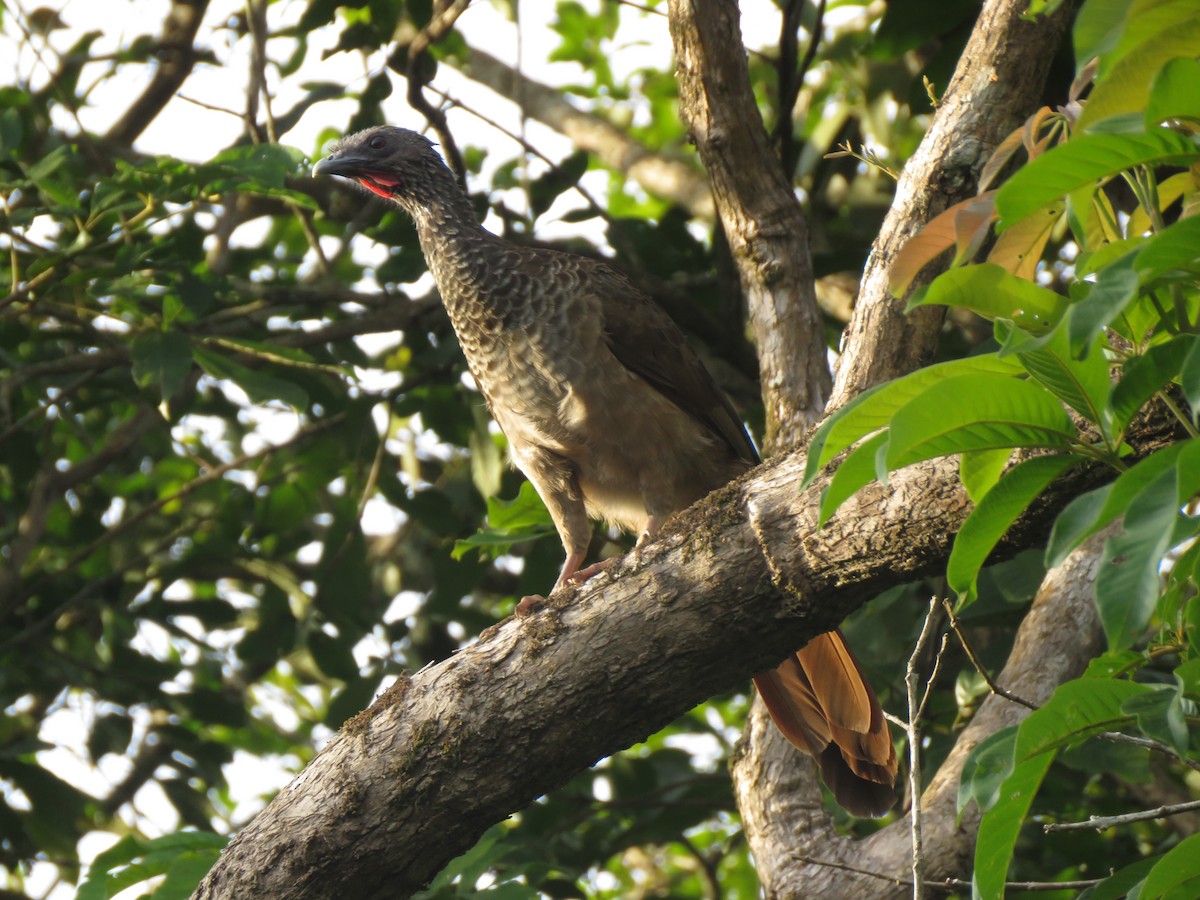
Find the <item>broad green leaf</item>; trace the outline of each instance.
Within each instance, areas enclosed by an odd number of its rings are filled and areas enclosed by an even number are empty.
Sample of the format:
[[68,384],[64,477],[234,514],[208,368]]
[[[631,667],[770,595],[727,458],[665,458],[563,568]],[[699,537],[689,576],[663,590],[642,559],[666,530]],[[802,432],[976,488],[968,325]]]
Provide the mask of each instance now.
[[1139,728],[1146,736],[1172,747],[1180,758],[1187,758],[1189,735],[1185,713],[1182,702],[1182,693],[1178,685],[1160,685],[1150,692],[1132,697],[1124,702],[1122,711],[1135,717]]
[[1169,469],[1173,470],[1184,443],[1177,443],[1159,450],[1119,476],[1114,482],[1077,497],[1059,515],[1055,521],[1046,553],[1045,563],[1048,569],[1061,565],[1067,555],[1091,535],[1099,531],[1119,516],[1123,515],[1130,504],[1149,485]]
[[882,431],[858,445],[839,465],[822,494],[817,527],[823,527],[842,504],[861,488],[878,477],[877,464],[881,451],[886,452],[888,432]]
[[1188,165],[1199,156],[1195,140],[1171,131],[1157,129],[1146,134],[1136,135],[1093,134],[1077,136],[1067,143],[1053,148],[1018,171],[997,193],[996,206],[1001,220],[1000,231],[1082,186],[1102,180],[1141,164],[1173,164]]
[[1017,726],[1013,725],[1002,729],[986,738],[973,748],[963,765],[957,797],[957,811],[960,815],[972,799],[983,813],[988,810],[998,801],[1000,788],[1013,769],[1017,732]]
[[1130,698],[1153,691],[1151,687],[1122,679],[1080,678],[1060,685],[1048,701],[1019,725],[1014,759],[1019,764],[1036,756],[1056,751],[1066,744],[1104,731],[1115,730],[1133,722],[1133,715],[1123,711],[1123,706]]
[[[1147,45],[1161,46],[1164,35],[1185,26],[1197,13],[1194,0],[1132,0],[1129,5],[1123,29],[1119,40],[1110,53],[1105,54],[1102,72],[1118,63],[1127,55]],[[1169,58],[1169,54],[1163,53],[1162,58]]]
[[1052,395],[1036,384],[1002,375],[981,373],[955,376],[933,385],[898,411],[892,419],[887,464],[894,469],[927,459],[966,451],[1013,447],[1069,448],[1076,438],[1076,430],[1061,405]]
[[978,504],[982,498],[998,481],[1012,454],[1009,448],[999,448],[992,450],[969,451],[962,454],[959,469],[960,479],[972,502]]
[[1111,50],[1117,46],[1122,34],[1129,8],[1129,0],[1091,0],[1080,7],[1073,29],[1073,39],[1077,74],[1094,58]]
[[1179,119],[1200,120],[1200,92],[1196,89],[1200,82],[1200,60],[1181,57],[1169,61],[1158,73],[1152,86],[1145,116],[1147,128],[1151,128],[1169,119]]
[[1180,372],[1180,382],[1184,395],[1192,412],[1193,423],[1200,417],[1200,341],[1196,341],[1182,364]]
[[1158,856],[1140,860],[1119,870],[1100,883],[1088,888],[1078,895],[1077,900],[1123,900],[1127,897],[1133,898],[1135,890],[1158,860]]
[[973,896],[985,898],[1002,898],[1005,894],[1004,885],[1017,836],[1040,786],[1053,760],[1053,754],[1045,753],[1016,764],[997,792],[996,803],[983,815],[977,835],[972,882]]
[[530,482],[523,481],[516,497],[508,502],[496,497],[488,497],[488,527],[481,529],[467,538],[456,541],[451,555],[455,559],[461,559],[470,549],[478,549],[486,556],[496,557],[505,554],[517,543],[549,537],[556,533],[548,511]]
[[809,445],[804,484],[809,484],[823,466],[839,453],[866,436],[886,426],[895,412],[932,385],[954,376],[969,373],[991,373],[1015,375],[1023,371],[1017,359],[1001,359],[995,353],[976,356],[933,365],[868,390],[837,411],[821,425]]
[[1103,353],[1094,347],[1080,358],[1071,351],[1069,329],[1060,327],[1053,330],[1041,345],[1028,350],[1016,349],[1017,356],[1031,376],[1061,400],[1093,423],[1104,426],[1104,414],[1110,387],[1109,364]]
[[586,151],[577,151],[536,179],[529,186],[529,193],[532,212],[535,218],[549,209],[557,197],[577,184],[588,168],[589,156]]
[[[1099,123],[1108,122],[1118,117],[1127,116],[1140,127],[1148,104],[1152,85],[1164,61],[1180,56],[1193,56],[1200,52],[1200,13],[1196,12],[1193,4],[1190,17],[1175,22],[1132,49],[1105,73],[1104,66],[1076,124],[1077,130],[1083,132],[1094,130]],[[1136,22],[1139,18],[1131,16],[1131,22]]]
[[1024,461],[1007,473],[979,502],[956,535],[947,568],[947,580],[951,589],[957,592],[959,609],[964,608],[975,600],[977,575],[989,555],[1013,523],[1048,485],[1067,468],[1082,459],[1074,455],[1038,457]]
[[1197,352],[1200,342],[1196,335],[1179,335],[1166,343],[1153,346],[1142,355],[1132,359],[1124,366],[1121,378],[1112,388],[1109,404],[1115,433],[1122,433],[1135,415],[1150,398],[1180,373],[1189,354]]
[[231,170],[255,183],[277,188],[284,188],[287,176],[300,173],[306,156],[299,149],[277,144],[240,145],[223,151],[211,160],[210,164]]
[[167,401],[182,388],[192,367],[192,349],[188,340],[183,334],[173,331],[150,331],[138,336],[133,342],[131,348],[133,377],[136,383],[144,387],[153,387],[163,401]]
[[1134,266],[1143,284],[1173,269],[1183,269],[1195,272],[1200,271],[1200,218],[1195,216],[1178,221],[1147,240],[1134,258]]
[[1186,900],[1200,895],[1200,834],[1193,834],[1183,840],[1158,860],[1154,867],[1146,877],[1138,900]]
[[1060,686],[1044,706],[1030,715],[1018,728],[1013,756],[1015,765],[998,792],[998,800],[982,817],[976,843],[974,882],[975,895],[986,898],[1004,897],[1004,885],[1017,836],[1039,787],[1058,749],[1065,744],[1128,722],[1131,718],[1123,714],[1120,708],[1125,699],[1150,689],[1127,681],[1100,679],[1080,679]]
[[1195,530],[1195,522],[1183,520],[1179,510],[1184,498],[1191,498],[1200,477],[1200,441],[1190,441],[1180,450],[1175,466],[1164,471],[1146,485],[1129,503],[1125,513],[1124,531],[1106,542],[1097,581],[1096,596],[1098,610],[1110,647],[1114,649],[1128,647],[1141,636],[1154,611],[1159,592],[1161,562],[1166,552]]
[[1085,298],[1069,308],[1067,325],[1072,353],[1077,356],[1087,347],[1136,299],[1139,281],[1133,266],[1133,257],[1130,255],[1101,271],[1096,282],[1088,292]]
[[196,347],[194,351],[195,359],[208,374],[215,378],[229,380],[245,391],[252,403],[259,404],[272,400],[279,400],[300,411],[308,407],[308,394],[297,385],[256,370],[252,370],[224,355],[206,348]]
[[971,310],[989,319],[1005,318],[1030,331],[1046,330],[1057,322],[1067,304],[1066,299],[1053,291],[1011,274],[997,264],[985,263],[948,270],[910,300],[908,309],[931,304],[953,306]]

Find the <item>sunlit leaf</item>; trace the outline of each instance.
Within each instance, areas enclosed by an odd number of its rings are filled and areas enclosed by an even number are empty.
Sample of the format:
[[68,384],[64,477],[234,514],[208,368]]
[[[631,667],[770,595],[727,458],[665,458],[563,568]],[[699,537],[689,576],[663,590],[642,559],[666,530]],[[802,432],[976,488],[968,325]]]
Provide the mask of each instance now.
[[1023,371],[1018,360],[1002,359],[993,354],[981,354],[973,357],[933,365],[864,392],[824,422],[809,444],[805,475],[805,486],[836,455],[862,438],[887,425],[894,413],[933,384],[958,375],[972,373],[991,373],[1015,375]]
[[1004,475],[996,485],[983,496],[956,535],[947,566],[947,583],[959,595],[959,607],[964,608],[975,600],[977,575],[989,555],[1013,523],[1057,476],[1081,458],[1070,454],[1061,456],[1036,457],[1023,462]]
[[989,319],[1006,318],[1031,331],[1047,330],[1058,320],[1067,304],[1065,298],[1053,291],[1013,275],[997,265],[986,263],[951,270],[944,273],[910,300],[909,308],[925,305],[938,304],[969,309]]
[[1075,430],[1058,401],[1042,388],[1029,382],[1000,375],[983,373],[955,376],[933,385],[898,411],[892,419],[887,462],[892,469],[930,458],[968,451],[1022,446],[1069,447],[1076,438]]
[[1188,164],[1200,154],[1194,140],[1177,133],[1160,129],[1144,134],[1101,134],[1083,135],[1052,149],[1017,172],[996,194],[996,208],[1001,220],[1001,231],[1084,185],[1106,179],[1123,170],[1147,163],[1164,163]]

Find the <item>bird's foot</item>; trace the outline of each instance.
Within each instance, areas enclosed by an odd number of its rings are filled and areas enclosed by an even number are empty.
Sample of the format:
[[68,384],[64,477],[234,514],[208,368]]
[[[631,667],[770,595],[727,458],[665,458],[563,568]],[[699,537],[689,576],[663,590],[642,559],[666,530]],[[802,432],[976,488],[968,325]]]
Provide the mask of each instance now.
[[522,619],[527,617],[538,611],[546,605],[546,598],[540,595],[529,595],[522,598],[515,607],[514,614],[517,618]]
[[611,557],[583,568],[577,570],[565,576],[560,583],[569,584],[580,584],[609,567],[613,563],[619,558],[617,557]]

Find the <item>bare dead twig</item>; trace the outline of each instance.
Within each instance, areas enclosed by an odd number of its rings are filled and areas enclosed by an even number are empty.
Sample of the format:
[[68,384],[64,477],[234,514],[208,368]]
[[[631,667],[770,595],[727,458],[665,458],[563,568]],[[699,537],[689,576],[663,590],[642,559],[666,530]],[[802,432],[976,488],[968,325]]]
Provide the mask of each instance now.
[[[909,772],[911,801],[910,818],[912,843],[911,866],[913,875],[912,884],[914,900],[922,900],[926,896],[925,883],[925,865],[922,843],[921,826],[922,822],[920,744],[920,718],[929,695],[929,691],[941,659],[940,651],[920,701],[920,677],[919,668],[937,628],[939,601],[935,595],[931,600],[921,631],[907,664],[905,679],[908,700],[909,720],[906,727],[909,750]],[[942,649],[946,645],[943,638]]]
[[421,112],[437,134],[447,161],[465,188],[465,165],[442,110],[432,105],[424,95],[423,89],[426,83],[421,73],[421,60],[429,47],[443,39],[469,5],[470,0],[439,0],[430,21],[410,42],[408,48],[407,80],[408,84],[407,99],[411,106]]
[[1146,820],[1163,818],[1174,815],[1200,810],[1200,801],[1192,801],[1183,803],[1161,806],[1154,809],[1114,816],[1092,816],[1086,821],[1062,823],[1050,823],[1043,826],[1044,833],[1050,833],[1079,830],[1092,830],[1101,831],[1111,827]]

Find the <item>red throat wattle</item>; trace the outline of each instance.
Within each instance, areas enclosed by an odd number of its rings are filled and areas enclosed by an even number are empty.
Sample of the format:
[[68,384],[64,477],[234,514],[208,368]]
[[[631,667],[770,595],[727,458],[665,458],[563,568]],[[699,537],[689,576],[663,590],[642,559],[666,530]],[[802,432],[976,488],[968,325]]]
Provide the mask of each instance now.
[[370,176],[360,176],[355,179],[363,186],[378,196],[385,198],[391,198],[391,192],[385,189],[398,183],[396,179],[374,173]]

